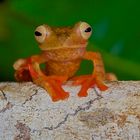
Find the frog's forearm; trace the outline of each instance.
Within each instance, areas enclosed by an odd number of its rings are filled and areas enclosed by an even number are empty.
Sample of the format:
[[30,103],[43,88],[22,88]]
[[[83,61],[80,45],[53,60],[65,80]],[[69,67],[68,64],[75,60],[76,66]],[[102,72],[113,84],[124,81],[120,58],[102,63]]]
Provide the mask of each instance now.
[[45,60],[42,56],[38,55],[34,55],[36,56],[32,56],[26,61],[28,61],[28,65],[31,76],[33,79],[37,78],[39,76],[44,76],[45,78],[45,73],[44,75],[40,68],[40,64],[46,62],[46,58]]
[[94,65],[94,69],[92,74],[97,76],[98,77],[102,78],[104,81],[105,77],[105,71],[104,66],[100,53],[95,52],[91,52],[89,51],[85,53],[84,58],[84,59],[91,60],[92,61]]
[[42,63],[46,62],[43,57],[38,56],[34,56],[29,59],[29,61],[30,61],[28,65],[29,71],[32,78],[33,82],[42,87],[48,91],[53,101],[63,100],[69,97],[69,93],[65,92],[61,86],[63,83],[63,82],[67,80],[67,76],[54,76],[56,75],[50,76],[46,76],[42,71],[40,68],[39,64]]

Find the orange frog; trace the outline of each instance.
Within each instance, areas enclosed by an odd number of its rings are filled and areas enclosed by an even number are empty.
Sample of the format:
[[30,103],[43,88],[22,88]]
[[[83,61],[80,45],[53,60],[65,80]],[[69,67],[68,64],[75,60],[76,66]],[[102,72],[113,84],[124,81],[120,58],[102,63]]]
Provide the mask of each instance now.
[[[88,51],[86,51],[86,45],[87,47],[89,37],[91,36],[92,30],[91,26],[85,22],[78,22],[72,27],[60,27],[62,28],[51,27],[47,25],[42,25],[36,28],[35,33],[35,38],[38,43],[41,50],[41,55],[34,55],[26,59],[21,59],[17,60],[14,64],[15,73],[15,77],[17,81],[31,81],[47,90],[53,101],[63,100],[69,97],[69,93],[63,90],[62,86],[66,81],[70,79],[73,81],[72,85],[82,85],[80,92],[78,94],[79,97],[83,97],[87,96],[87,91],[90,87],[94,87],[96,84],[98,88],[103,91],[109,88],[104,84],[104,80],[115,80],[116,78],[114,75],[105,73],[103,62],[100,53]],[[91,60],[94,65],[94,69],[92,75],[85,75],[81,76],[73,77],[76,72],[79,68],[80,64],[83,59]],[[45,69],[41,71],[40,64],[45,62]]]

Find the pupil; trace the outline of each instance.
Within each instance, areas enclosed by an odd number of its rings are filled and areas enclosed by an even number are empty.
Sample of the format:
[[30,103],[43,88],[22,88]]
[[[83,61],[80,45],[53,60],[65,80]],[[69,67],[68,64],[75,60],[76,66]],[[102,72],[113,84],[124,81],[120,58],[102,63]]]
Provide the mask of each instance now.
[[84,31],[87,32],[91,32],[92,28],[91,30],[91,27],[89,27]]
[[35,35],[37,36],[41,36],[43,34],[39,33],[41,32],[35,31]]

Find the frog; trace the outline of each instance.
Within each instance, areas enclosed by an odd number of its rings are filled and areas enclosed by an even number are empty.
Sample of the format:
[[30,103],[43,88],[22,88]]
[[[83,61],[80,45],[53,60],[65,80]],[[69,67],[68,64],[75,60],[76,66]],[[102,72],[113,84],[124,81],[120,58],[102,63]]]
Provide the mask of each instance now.
[[[96,86],[102,91],[108,90],[108,86],[105,83],[106,80],[111,81],[116,80],[116,76],[111,73],[106,73],[105,70],[103,61],[100,52],[87,51],[88,41],[93,31],[91,25],[84,21],[80,21],[72,26],[64,27],[52,27],[46,24],[42,24],[35,29],[34,35],[37,42],[41,51],[40,54],[34,55],[27,58],[21,58],[16,61],[13,65],[15,71],[15,75],[14,73],[15,79],[19,82],[28,81],[32,81],[37,85],[43,87],[51,97],[52,101],[56,101],[68,99],[69,93],[64,90],[62,86],[68,82],[66,81],[72,81],[71,84],[75,86],[81,85],[81,89],[77,95],[80,97],[86,97],[88,94],[87,90]],[[75,76],[76,72],[79,70],[82,60],[88,60],[93,62],[94,68],[91,74],[85,75]],[[44,69],[41,68],[41,64],[46,64]]]

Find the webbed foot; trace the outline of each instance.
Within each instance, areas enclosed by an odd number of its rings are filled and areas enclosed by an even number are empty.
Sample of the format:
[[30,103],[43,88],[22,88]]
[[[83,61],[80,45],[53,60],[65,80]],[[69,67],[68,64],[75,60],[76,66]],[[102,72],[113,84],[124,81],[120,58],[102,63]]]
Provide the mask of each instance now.
[[95,86],[95,85],[102,91],[104,91],[108,89],[108,87],[103,83],[104,82],[99,79],[100,78],[95,78],[97,77],[93,75],[82,75],[84,76],[79,76],[72,78],[73,82],[72,85],[82,85],[82,86],[78,94],[79,97],[86,97],[87,95],[87,90],[90,88]]
[[35,83],[40,86],[44,88],[47,92],[48,90],[48,93],[51,97],[52,101],[55,101],[53,102],[66,99],[69,97],[69,93],[64,91],[64,89],[62,87],[63,83],[67,80],[67,76],[47,76],[36,73],[30,64],[27,66],[29,66],[29,70],[34,83]]

